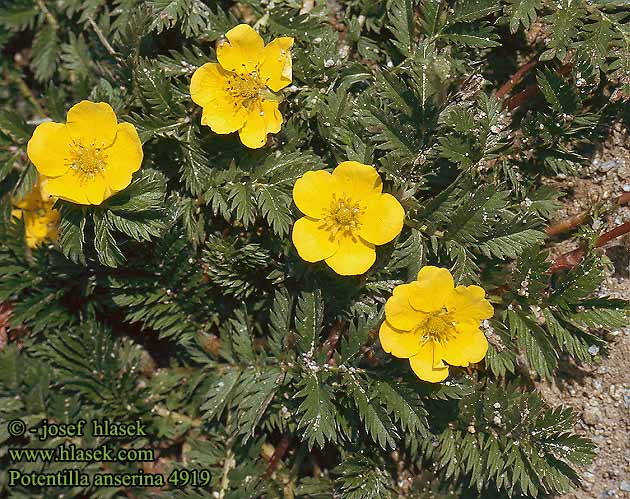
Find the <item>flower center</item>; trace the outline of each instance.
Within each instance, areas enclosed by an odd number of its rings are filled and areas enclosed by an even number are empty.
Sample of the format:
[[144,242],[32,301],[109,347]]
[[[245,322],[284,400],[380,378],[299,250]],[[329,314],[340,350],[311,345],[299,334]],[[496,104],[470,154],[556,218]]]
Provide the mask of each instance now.
[[426,343],[428,341],[434,341],[440,343],[444,343],[446,342],[455,335],[455,331],[452,318],[450,314],[444,310],[432,313],[428,317],[418,324],[417,328],[421,333],[422,343]]
[[92,143],[86,146],[75,141],[71,146],[70,159],[70,165],[73,170],[82,177],[89,179],[95,178],[95,176],[104,172],[108,156],[105,153],[102,148],[98,147]]
[[324,228],[330,232],[333,239],[337,234],[353,236],[360,226],[360,218],[366,209],[362,209],[359,203],[352,200],[347,196],[342,196],[338,198],[333,193],[333,199],[331,202],[328,212],[323,219],[324,221]]
[[226,90],[235,100],[235,107],[240,105],[247,107],[251,104],[261,99],[262,92],[264,88],[264,85],[260,78],[258,71],[256,70],[244,75],[232,73],[228,76]]

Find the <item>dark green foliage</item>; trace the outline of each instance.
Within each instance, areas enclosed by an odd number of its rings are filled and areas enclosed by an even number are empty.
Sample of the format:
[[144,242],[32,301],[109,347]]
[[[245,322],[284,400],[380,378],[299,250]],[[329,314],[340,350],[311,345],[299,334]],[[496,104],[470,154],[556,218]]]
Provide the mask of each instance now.
[[[607,267],[589,232],[584,259],[572,269],[550,272],[552,245],[545,231],[563,196],[546,179],[577,172],[600,149],[612,123],[623,119],[630,93],[630,10],[620,2],[516,0],[348,0],[339,2],[172,0],[13,0],[0,3],[0,312],[0,379],[0,465],[8,469],[8,447],[42,447],[35,438],[10,439],[4,422],[19,417],[32,427],[44,420],[71,422],[90,417],[146,422],[150,438],[132,442],[159,450],[161,470],[209,468],[213,477],[208,488],[164,489],[9,488],[3,474],[0,495],[12,498],[64,497],[198,499],[213,494],[221,498],[395,498],[541,497],[561,493],[580,482],[575,468],[593,457],[592,443],[574,433],[575,413],[549,406],[531,388],[538,378],[554,378],[563,363],[590,364],[606,346],[602,332],[628,325],[628,303],[598,294]],[[56,201],[61,219],[57,243],[26,248],[24,222],[10,215],[13,202],[30,191],[38,176],[25,151],[35,126],[45,120],[64,121],[68,108],[82,99],[109,102],[120,120],[135,125],[143,144],[144,159],[130,186],[95,207]],[[348,159],[373,164],[405,210],[405,225],[399,237],[377,249],[377,263],[362,277],[340,277],[324,265],[301,261],[291,241],[292,224],[301,216],[290,195],[296,180],[307,172],[331,168]],[[467,368],[452,367],[448,381],[434,385],[416,379],[407,361],[384,353],[377,337],[386,302],[396,285],[413,280],[424,264],[449,268],[457,283],[483,286],[496,311],[482,326],[490,345],[485,361]],[[281,95],[282,128],[262,149],[246,149],[235,134],[219,136],[200,124],[202,110],[190,100],[190,80],[197,67],[216,60],[216,42],[241,21],[255,26],[267,42],[278,36],[293,36],[293,82]],[[496,94],[523,63],[539,61],[507,95]],[[115,463],[115,472],[137,472],[138,463]],[[81,467],[88,475],[104,470],[101,462]],[[79,466],[71,463],[42,466],[48,470]],[[93,437],[87,434],[80,446],[96,447]]]

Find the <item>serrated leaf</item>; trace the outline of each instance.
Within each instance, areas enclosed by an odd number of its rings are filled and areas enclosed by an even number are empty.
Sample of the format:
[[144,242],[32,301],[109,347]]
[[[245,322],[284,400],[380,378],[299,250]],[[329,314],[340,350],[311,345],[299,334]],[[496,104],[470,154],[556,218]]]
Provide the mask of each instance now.
[[33,41],[33,57],[31,66],[37,79],[43,81],[50,79],[55,71],[60,53],[59,46],[59,40],[56,29],[51,25],[47,25],[38,31]]
[[408,57],[413,53],[415,43],[414,36],[414,0],[388,0],[388,4],[389,20],[391,24],[390,30],[396,39],[394,43],[404,56]]
[[281,237],[289,232],[289,228],[293,220],[290,208],[292,201],[291,197],[280,189],[270,186],[260,185],[257,190],[257,199],[258,208],[269,224],[277,236]]
[[220,417],[222,413],[230,402],[233,392],[239,381],[241,373],[239,369],[233,367],[228,369],[215,379],[208,389],[206,401],[199,409],[204,412],[202,417],[207,420],[212,420]]
[[329,386],[323,386],[318,373],[312,372],[307,374],[301,390],[295,394],[295,398],[304,398],[298,409],[301,416],[298,426],[303,430],[310,450],[316,442],[321,449],[328,441],[337,441],[337,427],[336,423],[337,411],[331,400]]
[[321,291],[318,289],[314,291],[306,291],[301,293],[298,299],[295,323],[298,347],[301,352],[310,356],[314,354],[321,330],[323,320],[324,304],[321,295]]
[[356,405],[359,415],[365,426],[367,432],[375,442],[384,449],[396,447],[396,440],[399,438],[395,426],[389,416],[377,402],[368,395],[368,390],[371,391],[367,384],[363,385],[358,377],[350,374],[344,375],[345,382]]
[[86,221],[85,210],[82,208],[72,204],[64,202],[55,206],[57,206],[60,212],[60,220],[58,241],[64,255],[75,263],[85,263],[85,257],[83,252],[84,236],[84,230]]
[[537,18],[537,10],[542,9],[542,0],[509,0],[509,1],[505,8],[507,14],[509,19],[510,33],[515,34],[518,30],[521,25],[526,31]]
[[106,215],[102,210],[95,210],[93,217],[95,225],[95,237],[94,241],[95,247],[99,261],[103,264],[114,268],[126,260],[118,247],[114,238],[110,231]]
[[453,13],[448,15],[448,21],[450,24],[461,23],[466,23],[484,18],[500,9],[500,3],[496,0],[461,0],[456,5]]
[[566,82],[556,73],[549,69],[538,70],[537,75],[538,86],[548,102],[556,113],[571,115],[575,113],[578,103],[578,99],[571,86]]
[[481,23],[473,26],[465,24],[451,27],[440,36],[445,40],[468,47],[481,48],[488,48],[500,46],[499,37],[490,24]]

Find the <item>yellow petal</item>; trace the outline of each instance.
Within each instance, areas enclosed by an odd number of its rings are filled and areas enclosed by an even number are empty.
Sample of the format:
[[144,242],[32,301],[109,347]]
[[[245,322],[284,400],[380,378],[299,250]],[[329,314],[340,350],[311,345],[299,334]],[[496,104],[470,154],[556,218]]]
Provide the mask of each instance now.
[[210,127],[216,134],[228,134],[239,130],[244,124],[248,116],[248,110],[231,98],[227,97],[216,101],[210,106],[203,109],[201,121],[202,124]]
[[37,126],[32,136],[27,145],[27,153],[29,158],[38,170],[40,174],[53,177],[61,175],[68,171],[70,167],[70,144],[72,140],[67,129],[66,125],[53,122],[46,122]]
[[104,199],[108,197],[112,194],[107,185],[104,175],[95,175],[92,179],[85,181],[83,186],[85,190],[89,202],[93,205],[100,205]]
[[376,169],[372,166],[359,163],[355,161],[346,161],[338,165],[333,172],[333,175],[339,184],[340,193],[344,193],[355,201],[362,200],[367,201],[367,198],[382,193],[382,181]]
[[485,291],[479,286],[474,285],[470,286],[457,286],[452,294],[449,298],[446,304],[448,311],[453,313],[453,317],[456,323],[464,323],[476,326],[483,320],[491,318],[494,314],[494,310],[492,306],[485,298]]
[[33,237],[39,239],[44,239],[48,231],[47,219],[44,217],[32,215],[27,217],[26,232]]
[[454,292],[454,282],[451,274],[448,269],[431,266],[425,266],[418,272],[418,279],[415,284],[414,292],[410,297],[410,303],[415,309],[427,312],[439,311],[444,307]]
[[385,310],[387,320],[391,325],[397,329],[410,331],[418,325],[426,318],[426,314],[412,308],[409,299],[415,288],[415,283],[409,283],[396,286],[391,297],[386,301]]
[[303,217],[295,222],[292,233],[292,240],[301,258],[309,262],[317,262],[325,259],[332,255],[338,248],[338,242],[331,238],[329,232],[323,229],[320,221],[306,217]]
[[379,337],[382,347],[385,352],[390,353],[394,356],[400,358],[409,358],[417,354],[421,348],[421,339],[419,334],[415,332],[404,331],[395,329],[385,320],[379,329]]
[[71,172],[58,177],[47,179],[46,186],[46,191],[53,196],[72,202],[86,205],[91,204],[87,197],[86,190],[81,179],[78,175],[75,175]]
[[464,366],[481,361],[485,357],[488,347],[488,342],[484,334],[478,327],[465,324],[461,324],[456,327],[457,334],[453,337],[449,338],[447,342],[438,346],[439,350],[438,356],[451,365]]
[[274,40],[264,47],[261,57],[260,70],[260,76],[267,87],[276,92],[290,84],[292,80],[292,69],[291,48],[295,39],[288,37],[281,37]]
[[112,191],[119,191],[127,187],[131,181],[132,174],[139,169],[143,158],[143,154],[142,145],[135,127],[128,123],[122,123],[118,125],[118,131],[114,142],[111,147],[106,150],[107,157],[107,161],[105,173],[107,184]]
[[376,254],[374,245],[359,238],[345,237],[339,238],[339,249],[331,256],[326,258],[326,262],[334,271],[340,275],[359,275],[364,273],[372,266],[376,259]]
[[367,205],[367,210],[362,216],[360,220],[361,225],[359,234],[366,240],[374,244],[379,245],[386,244],[395,238],[402,231],[404,216],[404,211],[401,205],[396,198],[389,194],[381,194],[383,195],[371,197]]
[[449,371],[448,366],[444,365],[441,361],[436,361],[434,355],[434,346],[432,342],[427,342],[422,347],[419,353],[409,359],[411,368],[418,377],[423,380],[434,383],[443,381],[447,378]]
[[226,99],[227,73],[218,63],[207,63],[198,68],[194,73],[191,79],[190,88],[190,92],[192,100],[201,107],[207,107],[217,100]]
[[252,149],[256,149],[265,145],[267,141],[267,127],[265,117],[259,113],[263,111],[254,111],[249,113],[244,125],[239,131],[239,136],[243,145]]
[[94,144],[99,147],[105,148],[112,144],[115,138],[117,130],[117,119],[113,110],[109,104],[102,102],[96,103],[85,100],[71,107],[67,114],[67,126],[71,138],[85,146],[90,144]]
[[222,67],[227,70],[241,74],[243,74],[255,71],[263,51],[264,45],[264,41],[260,36],[253,28],[246,24],[241,24],[226,32],[227,41],[219,44],[217,48],[217,58]]
[[281,130],[281,126],[283,122],[283,118],[280,112],[278,107],[279,103],[275,101],[262,101],[262,110],[264,114],[266,124],[266,128],[268,133],[277,133]]
[[330,173],[323,170],[306,172],[303,176],[296,181],[293,188],[293,198],[296,205],[301,212],[310,217],[319,219],[324,218],[325,214],[329,211],[335,186],[335,183]]
[[265,145],[267,141],[267,133],[279,133],[282,122],[282,116],[279,111],[277,102],[265,101],[261,103],[257,103],[251,106],[248,111],[248,115],[244,125],[239,131],[239,135],[242,143],[246,146],[253,149],[259,148]]

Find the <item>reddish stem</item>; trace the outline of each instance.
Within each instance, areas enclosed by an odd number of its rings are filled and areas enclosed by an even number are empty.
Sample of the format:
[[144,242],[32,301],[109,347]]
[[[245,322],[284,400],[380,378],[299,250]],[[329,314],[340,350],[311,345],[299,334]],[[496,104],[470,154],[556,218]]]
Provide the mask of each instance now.
[[507,94],[526,77],[530,70],[534,68],[538,63],[538,57],[535,57],[520,67],[509,81],[502,85],[496,93],[497,98],[503,98]]
[[[553,237],[557,235],[574,229],[586,221],[589,217],[589,211],[586,211],[568,218],[565,220],[554,225],[550,226],[546,229],[546,232],[549,237]],[[630,193],[625,193],[616,200],[616,205],[619,206],[630,203]]]
[[[553,273],[561,270],[573,268],[581,262],[586,252],[586,248],[582,247],[557,257],[548,269],[548,273]],[[596,249],[603,246],[612,240],[625,234],[630,233],[630,222],[627,222],[605,233],[598,238],[594,246]]]
[[[503,105],[503,109],[513,110],[522,104],[536,96],[540,91],[537,84],[532,84],[517,94],[504,101]],[[561,75],[566,76],[572,70],[572,64],[565,64],[556,71]]]
[[284,434],[274,451],[274,452],[270,459],[266,470],[263,475],[263,479],[269,479],[277,467],[279,463],[286,453],[288,449],[290,441],[288,435]]

